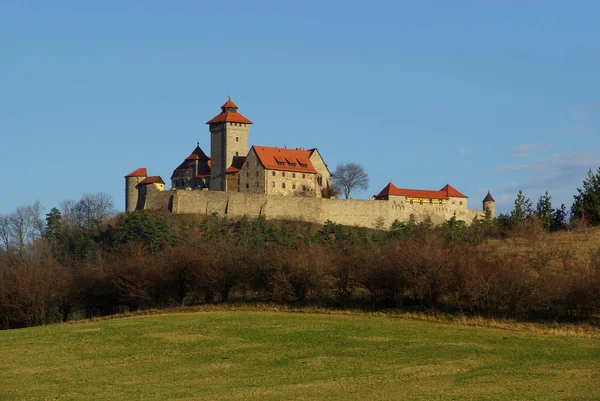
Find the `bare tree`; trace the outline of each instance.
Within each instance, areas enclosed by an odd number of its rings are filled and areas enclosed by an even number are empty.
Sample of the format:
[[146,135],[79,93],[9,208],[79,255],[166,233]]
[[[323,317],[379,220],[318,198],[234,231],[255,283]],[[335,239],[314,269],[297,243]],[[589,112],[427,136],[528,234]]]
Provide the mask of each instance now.
[[343,193],[346,199],[348,199],[351,193],[356,190],[367,190],[369,181],[368,175],[362,166],[356,163],[348,163],[346,164],[342,164],[337,166],[332,176],[333,184],[338,193]]
[[0,215],[0,241],[2,241],[7,252],[9,251],[11,240],[11,235],[9,215]]
[[[29,241],[42,236],[44,224],[41,217],[42,207],[38,200],[31,205],[17,207],[15,211],[7,216],[8,220],[8,234],[0,233],[2,235],[4,242],[8,238],[15,243],[21,252],[24,248],[25,244]],[[3,227],[6,223],[2,223]]]
[[114,204],[110,195],[104,192],[100,192],[95,194],[84,194],[80,200],[73,209],[75,219],[78,225],[84,228],[89,229],[97,225],[104,220],[114,216],[115,215]]

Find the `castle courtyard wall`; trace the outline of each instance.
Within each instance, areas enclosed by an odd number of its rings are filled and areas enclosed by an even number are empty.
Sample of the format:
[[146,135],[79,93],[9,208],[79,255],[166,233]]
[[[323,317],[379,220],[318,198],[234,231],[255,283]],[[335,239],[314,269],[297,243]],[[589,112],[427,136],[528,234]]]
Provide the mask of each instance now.
[[143,196],[141,208],[153,210],[168,210],[177,214],[214,214],[236,218],[244,216],[255,218],[260,216],[270,219],[305,221],[321,224],[328,220],[344,225],[374,228],[389,228],[394,220],[408,221],[412,214],[417,222],[429,219],[435,224],[439,224],[455,216],[459,220],[469,223],[476,217],[483,218],[486,214],[482,211],[463,208],[453,208],[449,205],[437,205],[433,204],[411,205],[393,200],[385,201],[378,200],[330,199],[307,197],[283,196],[235,192],[196,190],[181,190],[159,191],[151,188]]

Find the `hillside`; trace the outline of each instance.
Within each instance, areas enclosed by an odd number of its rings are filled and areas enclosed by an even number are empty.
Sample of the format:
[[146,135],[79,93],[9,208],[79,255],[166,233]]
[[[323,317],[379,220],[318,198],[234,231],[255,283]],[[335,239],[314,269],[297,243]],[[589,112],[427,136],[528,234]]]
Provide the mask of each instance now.
[[600,349],[597,338],[558,336],[427,322],[362,313],[342,314],[295,313],[260,310],[216,311],[144,316],[12,330],[0,331],[0,400],[64,399],[75,400],[118,399],[245,400],[318,399],[493,400],[593,400],[599,397]]

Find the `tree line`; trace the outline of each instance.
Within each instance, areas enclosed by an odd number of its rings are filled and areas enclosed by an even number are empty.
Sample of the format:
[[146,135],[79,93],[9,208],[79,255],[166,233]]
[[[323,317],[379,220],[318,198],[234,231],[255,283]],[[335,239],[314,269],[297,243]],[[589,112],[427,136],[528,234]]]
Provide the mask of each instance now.
[[[328,221],[321,225],[298,222],[267,221],[263,218],[233,220],[217,216],[187,216],[155,213],[143,210],[116,216],[110,198],[104,194],[84,195],[80,201],[65,201],[42,217],[40,203],[18,208],[11,214],[1,216],[0,279],[0,328],[22,327],[143,309],[231,301],[256,302],[311,303],[339,308],[353,307],[372,308],[395,307],[531,319],[585,319],[600,312],[600,249],[580,249],[552,241],[547,232],[562,229],[579,230],[583,216],[589,225],[600,225],[588,203],[591,198],[587,189],[578,193],[586,207],[582,217],[572,212],[570,222],[563,218],[565,207],[552,208],[548,193],[542,196],[534,209],[532,203],[519,192],[512,212],[494,219],[477,219],[468,225],[453,218],[436,227],[431,222],[395,221],[386,231],[344,226]],[[600,193],[599,180],[592,189]],[[524,249],[514,252],[515,243]]]

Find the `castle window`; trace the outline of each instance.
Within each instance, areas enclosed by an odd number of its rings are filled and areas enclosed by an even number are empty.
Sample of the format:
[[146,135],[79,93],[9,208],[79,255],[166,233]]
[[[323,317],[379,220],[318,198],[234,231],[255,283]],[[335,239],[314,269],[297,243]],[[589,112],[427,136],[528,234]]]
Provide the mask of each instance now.
[[247,172],[247,177],[249,177],[249,172]]
[[296,163],[290,163],[288,164],[292,167],[295,167],[296,165]]
[[458,203],[461,205],[464,203],[461,201]]
[[256,172],[256,177],[260,176],[259,175],[259,173],[257,170]]
[[411,198],[410,203],[411,204],[413,204],[413,200]]
[[455,204],[457,202],[453,200],[452,203],[453,204]]
[[274,171],[272,171],[272,176],[276,176],[276,172]]
[[307,168],[307,164],[300,163],[300,167],[305,168]]
[[246,188],[248,189],[249,188],[249,184],[247,182],[246,184]]
[[235,152],[235,156],[239,156],[239,152]]
[[236,142],[239,142],[239,137],[236,137]]
[[296,178],[296,174],[294,172],[292,176],[294,177],[292,178]]
[[430,204],[433,204],[433,199],[430,198],[429,201]]
[[259,183],[257,181],[256,186],[257,187],[259,187]]
[[302,177],[303,178],[305,178],[305,174],[303,172]]
[[259,163],[257,159],[256,164],[256,166],[259,166]]
[[285,164],[284,162],[277,162],[277,165],[282,166],[286,165]]
[[296,189],[296,185],[294,183],[292,186],[292,189]]
[[282,172],[282,177],[285,177],[285,172]]
[[284,183],[282,183],[282,188],[285,189],[286,188],[286,184]]
[[423,204],[423,200],[421,198],[420,202],[421,206]]

